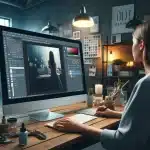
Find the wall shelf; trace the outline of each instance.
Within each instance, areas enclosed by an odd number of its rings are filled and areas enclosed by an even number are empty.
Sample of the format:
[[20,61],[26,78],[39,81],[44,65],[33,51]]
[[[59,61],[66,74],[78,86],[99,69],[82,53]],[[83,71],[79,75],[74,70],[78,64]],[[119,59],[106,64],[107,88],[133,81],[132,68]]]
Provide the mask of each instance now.
[[[117,46],[121,46],[119,47],[124,46],[122,47],[127,46],[132,46],[132,43],[130,42],[124,42],[112,44],[108,44],[108,38],[107,36],[106,45],[105,43],[102,47],[102,82],[104,89],[104,96],[107,95],[107,90],[106,90],[108,86],[113,86],[113,83],[118,80],[118,77],[121,81],[122,79],[122,82],[126,82],[126,81],[130,80],[129,85],[128,83],[126,90],[127,88],[128,97],[129,97],[133,88],[135,84],[139,79],[139,78],[143,77],[143,73],[142,75],[139,74],[139,70],[143,70],[141,69],[135,68],[132,70],[133,69],[127,70],[124,71],[129,71],[133,74],[132,75],[122,76],[118,75],[120,76],[114,75],[112,73],[112,76],[107,76],[107,69],[109,64],[113,62],[109,62],[108,59],[110,47]],[[124,51],[125,54],[128,51]],[[124,54],[122,53],[121,53],[122,55]],[[132,59],[132,56],[131,57]]]
[[132,45],[132,42],[123,42],[119,43],[109,44],[103,44],[102,46],[106,47],[109,46],[113,46],[126,45]]

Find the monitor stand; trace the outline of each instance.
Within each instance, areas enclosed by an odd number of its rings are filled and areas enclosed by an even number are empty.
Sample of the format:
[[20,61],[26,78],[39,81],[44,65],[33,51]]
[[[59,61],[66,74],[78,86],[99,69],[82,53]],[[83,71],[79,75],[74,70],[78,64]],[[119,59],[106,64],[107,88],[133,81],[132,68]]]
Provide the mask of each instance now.
[[62,114],[57,113],[53,112],[50,112],[50,110],[45,110],[31,114],[29,114],[29,117],[34,120],[44,122],[45,121],[49,121],[60,118],[64,117],[64,115]]

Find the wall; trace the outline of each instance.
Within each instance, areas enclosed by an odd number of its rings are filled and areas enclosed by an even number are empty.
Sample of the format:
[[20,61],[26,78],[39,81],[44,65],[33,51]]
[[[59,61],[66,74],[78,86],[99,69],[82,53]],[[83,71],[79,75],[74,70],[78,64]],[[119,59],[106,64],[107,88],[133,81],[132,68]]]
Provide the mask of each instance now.
[[[112,0],[114,1],[106,0],[93,0],[95,1],[87,0],[79,0],[81,1],[73,0],[65,0],[61,1],[59,0],[51,1],[49,0],[40,5],[38,5],[35,7],[24,11],[25,20],[24,24],[24,28],[28,30],[39,32],[40,32],[43,27],[47,24],[48,20],[50,20],[55,23],[59,24],[70,23],[75,15],[79,13],[79,10],[82,4],[85,4],[88,13],[92,16],[99,16],[100,18],[100,31],[102,36],[102,40],[103,44],[106,44],[106,37],[108,36],[109,43],[110,43],[111,35],[111,26],[112,10],[112,6],[117,6],[121,5],[132,4],[134,0],[121,0],[123,1],[117,0]],[[150,14],[149,5],[148,5],[150,2],[146,1],[148,0],[142,0],[144,1],[137,0],[137,14],[140,14],[141,18],[143,18],[144,14]],[[98,76],[98,77],[94,78],[92,77],[88,77],[88,67],[86,64],[85,69],[86,69],[87,81],[88,86],[92,86],[96,83],[100,81],[99,76],[100,73],[101,75],[101,71],[99,71]],[[122,38],[124,41],[128,41],[132,39],[132,38],[131,34],[124,34],[123,33]],[[85,34],[88,32],[84,32]],[[142,6],[144,7],[139,7]]]
[[[110,41],[111,28],[112,6],[117,6],[122,5],[129,4],[133,3],[133,0],[121,0],[123,1],[117,0],[112,0],[114,1],[106,0],[101,0],[103,1],[96,0],[92,1],[88,0],[82,0],[78,1],[74,0],[62,0],[64,1],[56,0],[54,1],[48,0],[47,1],[41,4],[29,9],[22,11],[17,8],[3,4],[0,3],[0,15],[2,16],[11,17],[13,20],[13,27],[19,28],[23,28],[28,30],[40,32],[43,26],[47,24],[48,20],[50,20],[53,22],[58,24],[71,23],[72,19],[75,15],[79,13],[80,5],[85,4],[88,13],[92,16],[96,16],[96,15],[100,16],[100,29],[102,34],[103,42],[107,41],[106,40],[106,36],[108,35]],[[149,6],[150,2],[150,1],[145,0],[141,1],[142,0],[137,0],[137,5],[136,10],[137,8],[137,14],[143,19],[145,14],[150,14]],[[132,36],[125,34],[127,35],[123,36],[126,39]]]
[[[110,41],[111,29],[112,6],[117,6],[122,5],[129,4],[133,3],[133,0],[121,0],[123,1],[117,0],[112,0],[114,1],[106,0],[100,0],[102,1],[96,0],[92,1],[88,0],[82,0],[78,1],[74,0],[62,0],[64,1],[56,0],[54,1],[48,0],[47,1],[41,4],[29,9],[22,11],[17,8],[3,4],[0,3],[0,15],[2,16],[11,17],[13,20],[13,26],[17,28],[23,28],[28,30],[40,32],[43,26],[47,24],[48,20],[50,20],[53,22],[58,24],[71,23],[72,19],[75,15],[79,13],[80,6],[84,3],[86,7],[89,14],[93,16],[97,16],[96,15],[100,16],[100,26],[102,37],[104,43],[106,41],[106,37],[108,34],[109,38],[109,42]],[[144,18],[144,14],[150,14],[150,12],[149,7],[150,1],[145,0],[141,1],[142,0],[137,0],[137,13],[142,19]],[[125,40],[126,39],[131,38],[131,33],[130,35],[126,34],[123,39]]]
[[[117,0],[109,1],[111,0],[101,0],[103,1],[96,0],[92,1],[88,0],[82,0],[78,1],[74,0],[63,0],[63,2],[62,2],[59,0],[52,1],[48,0],[50,1],[45,2],[42,4],[28,10],[25,10],[24,13],[26,18],[25,19],[25,25],[24,27],[25,29],[39,32],[41,31],[42,27],[46,25],[49,19],[50,20],[58,24],[61,24],[67,22],[71,22],[74,16],[79,13],[80,8],[82,4],[85,4],[88,13],[92,16],[100,16],[100,25],[101,33],[103,36],[103,42],[104,40],[105,42],[107,34],[109,37],[109,41],[110,39],[111,28],[112,6],[114,6],[128,4],[130,4],[134,1],[130,0],[125,0],[121,1]],[[140,13],[142,12],[141,10]]]
[[[105,43],[107,34],[109,36],[109,40],[110,42],[111,28],[112,6],[122,5],[134,3],[133,2],[132,0],[121,0],[123,1],[117,0],[112,0],[114,1],[106,0],[101,0],[103,1],[96,0],[92,1],[88,0],[82,0],[78,1],[74,0],[65,0],[61,1],[59,0],[51,1],[49,0],[35,7],[22,11],[16,8],[4,4],[0,4],[0,15],[2,16],[11,17],[13,20],[13,27],[19,28],[23,28],[28,30],[40,32],[43,26],[47,24],[48,20],[50,20],[53,22],[58,24],[71,23],[72,19],[75,15],[79,13],[80,6],[84,3],[86,7],[88,12],[91,16],[96,16],[96,15],[100,16],[100,28],[102,36],[103,42]],[[137,13],[142,19],[144,18],[144,14],[150,14],[149,6],[150,2],[150,1],[144,0],[143,1],[137,0]],[[123,40],[131,38],[131,34],[125,34]]]
[[[110,0],[105,0],[108,2],[105,2],[105,7],[107,6],[108,9],[104,9],[104,2],[98,0],[92,1],[88,0],[88,2],[84,0],[78,1],[73,0],[71,1],[67,0],[63,0],[63,2],[62,2],[59,0],[55,0],[55,2],[49,1],[46,2],[31,9],[24,11],[26,19],[24,28],[26,29],[39,32],[42,28],[42,27],[46,25],[49,19],[50,20],[58,24],[62,24],[66,22],[72,23],[71,22],[72,20],[75,15],[79,13],[80,8],[82,4],[86,4],[85,5],[89,14],[92,15],[96,15],[100,16],[101,31],[103,31],[104,35],[106,35],[110,33],[110,28],[111,18],[110,20],[111,14],[111,6],[112,4],[108,1]],[[104,15],[105,13],[105,17]]]
[[[43,27],[47,24],[48,20],[51,20],[52,22],[60,25],[65,23],[66,24],[71,24],[71,22],[74,16],[79,13],[79,10],[82,4],[85,4],[88,13],[92,16],[99,16],[100,18],[100,31],[102,35],[102,40],[103,44],[106,44],[106,37],[107,35],[109,39],[109,43],[110,43],[111,31],[111,24],[112,10],[112,6],[117,6],[121,5],[130,4],[134,2],[131,0],[112,0],[114,1],[106,0],[101,0],[103,1],[96,0],[92,1],[88,0],[82,0],[78,1],[74,0],[65,0],[61,1],[59,0],[51,1],[49,0],[35,7],[22,11],[16,8],[2,4],[0,4],[0,14],[7,17],[11,17],[13,20],[13,27],[26,29],[27,30],[33,31],[40,32]],[[149,6],[149,2],[146,0],[143,1],[137,0],[137,14],[140,14],[141,18],[143,18],[144,14],[150,14]],[[90,86],[97,82],[98,80],[97,78],[89,77],[88,76],[87,81],[88,83],[92,83],[88,85]],[[129,40],[132,38],[131,34],[125,34],[124,33],[123,38],[124,41]],[[88,75],[88,66],[86,66],[86,71]],[[98,73],[98,77],[99,79],[99,75]],[[139,7],[142,6],[144,7]],[[88,32],[83,32],[86,33]]]

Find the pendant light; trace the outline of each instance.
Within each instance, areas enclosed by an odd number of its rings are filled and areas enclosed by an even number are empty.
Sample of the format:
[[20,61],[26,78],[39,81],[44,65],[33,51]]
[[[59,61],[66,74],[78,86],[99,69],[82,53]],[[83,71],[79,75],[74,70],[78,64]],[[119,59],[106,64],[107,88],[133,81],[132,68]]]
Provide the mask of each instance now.
[[84,28],[88,28],[94,26],[94,22],[93,18],[86,13],[86,9],[84,5],[83,4],[80,10],[80,14],[75,17],[72,22],[72,25],[75,27]]
[[136,15],[136,0],[134,0],[134,6],[135,6],[134,10],[134,14],[133,19],[129,21],[126,25],[126,28],[133,29],[134,29],[139,25],[143,23],[143,21],[139,19]]

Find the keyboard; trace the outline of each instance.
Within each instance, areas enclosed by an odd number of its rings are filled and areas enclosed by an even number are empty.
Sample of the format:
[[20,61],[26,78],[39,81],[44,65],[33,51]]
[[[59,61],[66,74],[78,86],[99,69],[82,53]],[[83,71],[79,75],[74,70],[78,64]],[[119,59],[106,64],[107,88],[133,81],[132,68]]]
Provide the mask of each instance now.
[[75,112],[78,114],[83,114],[90,115],[94,116],[96,112],[97,108],[87,108],[89,109],[85,109]]
[[[82,114],[77,114],[69,117],[68,116],[69,119],[74,120],[77,122],[82,123],[82,124],[95,119],[99,117],[93,116]],[[57,120],[50,122],[46,124],[44,125],[48,127],[53,127],[53,126],[56,121]]]

